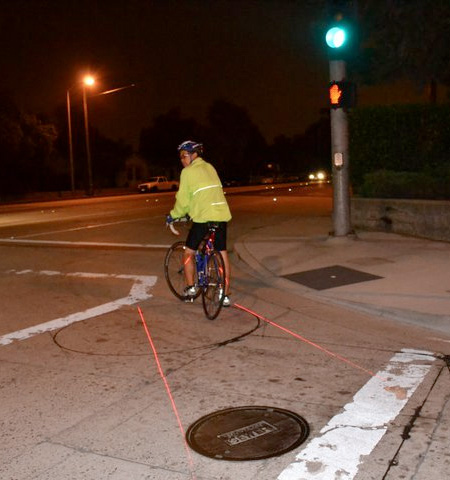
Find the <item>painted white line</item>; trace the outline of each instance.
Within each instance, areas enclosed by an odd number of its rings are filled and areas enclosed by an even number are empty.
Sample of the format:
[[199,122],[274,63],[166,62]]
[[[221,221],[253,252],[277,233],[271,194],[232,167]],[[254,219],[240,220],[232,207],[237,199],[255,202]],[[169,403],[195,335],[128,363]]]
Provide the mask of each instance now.
[[430,337],[429,340],[439,341],[441,342],[450,343],[450,340],[446,340],[438,337]]
[[70,241],[44,240],[39,240],[23,239],[17,238],[19,239],[0,239],[0,244],[4,243],[38,245],[73,246],[103,247],[128,248],[162,249],[167,249],[172,245],[156,244],[128,244],[122,243],[100,242],[82,242],[78,241],[74,242]]
[[358,472],[359,465],[363,462],[363,456],[369,455],[387,431],[388,425],[399,414],[431,368],[432,364],[435,360],[431,352],[404,349],[392,358],[384,371],[379,372],[358,391],[351,402],[344,406],[344,411],[332,418],[320,432],[321,435],[311,440],[296,457],[296,461],[292,463],[278,476],[278,480],[352,480]]
[[128,305],[132,305],[152,297],[150,290],[156,283],[157,277],[153,276],[127,275],[116,275],[99,273],[77,272],[66,274],[55,271],[44,271],[34,272],[30,270],[21,270],[23,271],[10,270],[5,273],[23,275],[32,274],[52,276],[59,275],[86,278],[115,278],[120,279],[133,280],[133,284],[128,295],[113,301],[79,312],[63,317],[52,320],[38,325],[0,336],[0,346],[9,344],[15,341],[20,341],[42,333],[55,330],[77,322],[95,317],[117,310],[123,306]]
[[[58,233],[64,233],[83,230],[88,230],[96,228],[101,228],[107,226],[116,225],[126,223],[131,223],[149,219],[150,218],[155,218],[153,217],[149,217],[133,219],[129,220],[118,221],[100,224],[91,225],[87,225],[79,227],[75,227],[67,229],[50,231],[42,232],[14,237],[10,237],[15,239],[36,237],[46,235]],[[98,216],[97,214],[91,214],[84,217]],[[77,219],[82,218],[83,217],[77,217]]]

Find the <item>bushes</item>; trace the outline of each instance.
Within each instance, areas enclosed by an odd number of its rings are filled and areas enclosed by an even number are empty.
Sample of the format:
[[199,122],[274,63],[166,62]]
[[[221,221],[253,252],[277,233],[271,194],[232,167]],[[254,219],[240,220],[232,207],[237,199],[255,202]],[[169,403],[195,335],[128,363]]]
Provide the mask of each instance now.
[[450,177],[449,173],[450,169],[447,168],[447,173],[445,170],[434,175],[424,172],[398,172],[386,170],[380,170],[366,174],[358,192],[361,196],[379,198],[405,198],[428,199],[445,199],[450,198]]
[[350,175],[354,192],[366,196],[392,196],[396,198],[450,198],[448,183],[450,182],[450,106],[416,105],[396,105],[355,109],[350,116]]

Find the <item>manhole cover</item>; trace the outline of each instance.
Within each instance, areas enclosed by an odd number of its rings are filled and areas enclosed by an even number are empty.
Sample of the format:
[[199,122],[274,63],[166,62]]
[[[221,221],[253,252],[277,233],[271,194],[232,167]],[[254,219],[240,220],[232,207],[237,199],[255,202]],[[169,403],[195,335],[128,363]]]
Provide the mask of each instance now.
[[295,448],[305,441],[309,434],[309,427],[307,422],[300,416],[290,411],[273,407],[255,406],[231,408],[212,413],[201,418],[189,427],[186,434],[187,442],[196,452],[215,459],[236,461],[257,460],[281,455]]
[[284,278],[317,290],[321,290],[368,281],[384,278],[374,275],[338,265],[333,266],[306,271],[285,275]]

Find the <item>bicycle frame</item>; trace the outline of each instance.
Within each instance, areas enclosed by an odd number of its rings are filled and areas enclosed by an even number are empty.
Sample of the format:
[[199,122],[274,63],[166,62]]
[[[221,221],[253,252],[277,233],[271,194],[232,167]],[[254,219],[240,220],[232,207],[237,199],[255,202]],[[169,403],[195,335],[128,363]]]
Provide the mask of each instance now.
[[[191,302],[201,294],[204,312],[208,319],[212,320],[217,317],[222,307],[225,294],[226,279],[225,276],[225,266],[224,261],[220,252],[215,250],[214,245],[217,227],[213,222],[208,227],[208,231],[205,235],[200,244],[193,257],[195,272],[195,284],[197,291],[195,295],[190,297]],[[184,291],[185,287],[185,268],[187,259],[185,254],[186,244],[182,242],[176,242],[169,248],[164,261],[164,265],[165,277],[172,292],[175,296],[181,300],[186,299]]]
[[195,254],[195,259],[197,272],[198,282],[198,287],[204,288],[207,287],[208,278],[207,277],[207,263],[209,252],[214,249],[215,233],[215,227],[210,227],[209,231],[205,236]]

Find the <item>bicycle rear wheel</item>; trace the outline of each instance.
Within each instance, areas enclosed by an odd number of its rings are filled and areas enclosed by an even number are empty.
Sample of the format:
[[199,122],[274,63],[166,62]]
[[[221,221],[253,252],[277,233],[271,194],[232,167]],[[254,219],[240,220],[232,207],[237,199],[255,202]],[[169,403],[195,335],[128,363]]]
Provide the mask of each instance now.
[[218,316],[222,307],[225,294],[225,267],[223,258],[220,252],[214,250],[207,256],[206,271],[206,280],[205,285],[202,289],[202,300],[204,312],[208,319],[213,320]]
[[[164,272],[167,283],[172,293],[178,298],[182,300],[184,299],[184,290],[186,286],[185,282],[184,267],[184,263],[185,241],[180,241],[174,243],[167,251],[164,262]],[[195,283],[197,286],[197,279],[196,268],[195,271]],[[200,293],[199,288],[195,297],[196,299]]]

